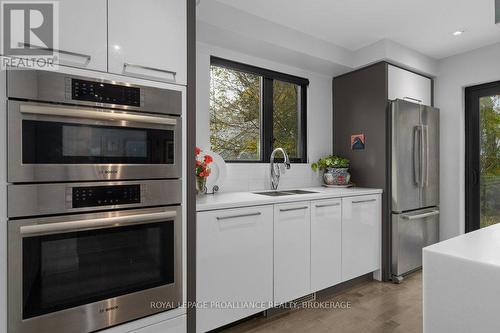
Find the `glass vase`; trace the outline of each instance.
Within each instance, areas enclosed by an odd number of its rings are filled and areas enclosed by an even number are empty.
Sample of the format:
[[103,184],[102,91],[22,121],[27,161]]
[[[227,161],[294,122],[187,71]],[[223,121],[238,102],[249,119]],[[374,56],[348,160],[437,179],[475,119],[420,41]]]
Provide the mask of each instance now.
[[206,194],[207,190],[206,185],[206,177],[196,177],[196,187],[197,193],[198,195],[202,195]]

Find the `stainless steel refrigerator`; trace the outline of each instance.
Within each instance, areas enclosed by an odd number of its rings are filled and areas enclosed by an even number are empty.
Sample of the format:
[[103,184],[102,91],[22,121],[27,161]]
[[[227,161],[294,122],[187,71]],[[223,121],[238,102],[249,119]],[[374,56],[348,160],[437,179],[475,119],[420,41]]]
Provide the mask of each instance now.
[[391,205],[391,272],[393,281],[400,281],[404,275],[417,269],[422,266],[422,248],[439,241],[439,109],[402,100],[393,100],[391,104]]

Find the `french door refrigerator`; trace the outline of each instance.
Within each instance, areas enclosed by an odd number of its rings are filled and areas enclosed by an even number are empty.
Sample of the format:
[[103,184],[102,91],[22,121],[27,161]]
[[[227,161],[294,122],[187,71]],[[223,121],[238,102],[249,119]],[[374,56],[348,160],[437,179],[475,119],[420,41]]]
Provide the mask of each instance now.
[[417,269],[422,266],[422,248],[437,242],[439,238],[439,109],[398,99],[391,102],[391,188],[392,201],[391,208],[391,226],[392,250],[391,269],[393,281],[400,281],[404,275]]

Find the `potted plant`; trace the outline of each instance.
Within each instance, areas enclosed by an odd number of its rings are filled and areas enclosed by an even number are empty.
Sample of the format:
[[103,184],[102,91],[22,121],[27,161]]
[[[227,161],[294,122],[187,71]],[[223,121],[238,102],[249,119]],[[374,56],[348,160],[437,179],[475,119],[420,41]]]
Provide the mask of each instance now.
[[213,158],[210,155],[202,153],[202,150],[196,146],[195,152],[196,156],[196,184],[197,194],[201,195],[206,193],[206,181],[211,172],[209,165],[213,162]]
[[316,172],[318,169],[324,171],[323,178],[325,184],[330,185],[348,185],[350,181],[350,175],[348,171],[349,165],[349,161],[348,159],[333,155],[331,155],[319,159],[319,160],[311,165],[312,170]]

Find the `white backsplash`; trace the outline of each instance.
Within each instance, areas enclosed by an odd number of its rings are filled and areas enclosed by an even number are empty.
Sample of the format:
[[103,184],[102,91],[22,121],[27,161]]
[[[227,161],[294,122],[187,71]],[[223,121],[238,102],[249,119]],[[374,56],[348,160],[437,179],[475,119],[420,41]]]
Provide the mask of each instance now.
[[[269,163],[242,164],[238,163],[227,163],[227,176],[222,186],[220,186],[220,192],[256,191],[270,189],[270,168]],[[279,189],[301,188],[314,186],[318,186],[322,184],[321,176],[319,172],[316,173],[311,170],[310,164],[292,164],[291,168],[282,172],[279,185]]]

